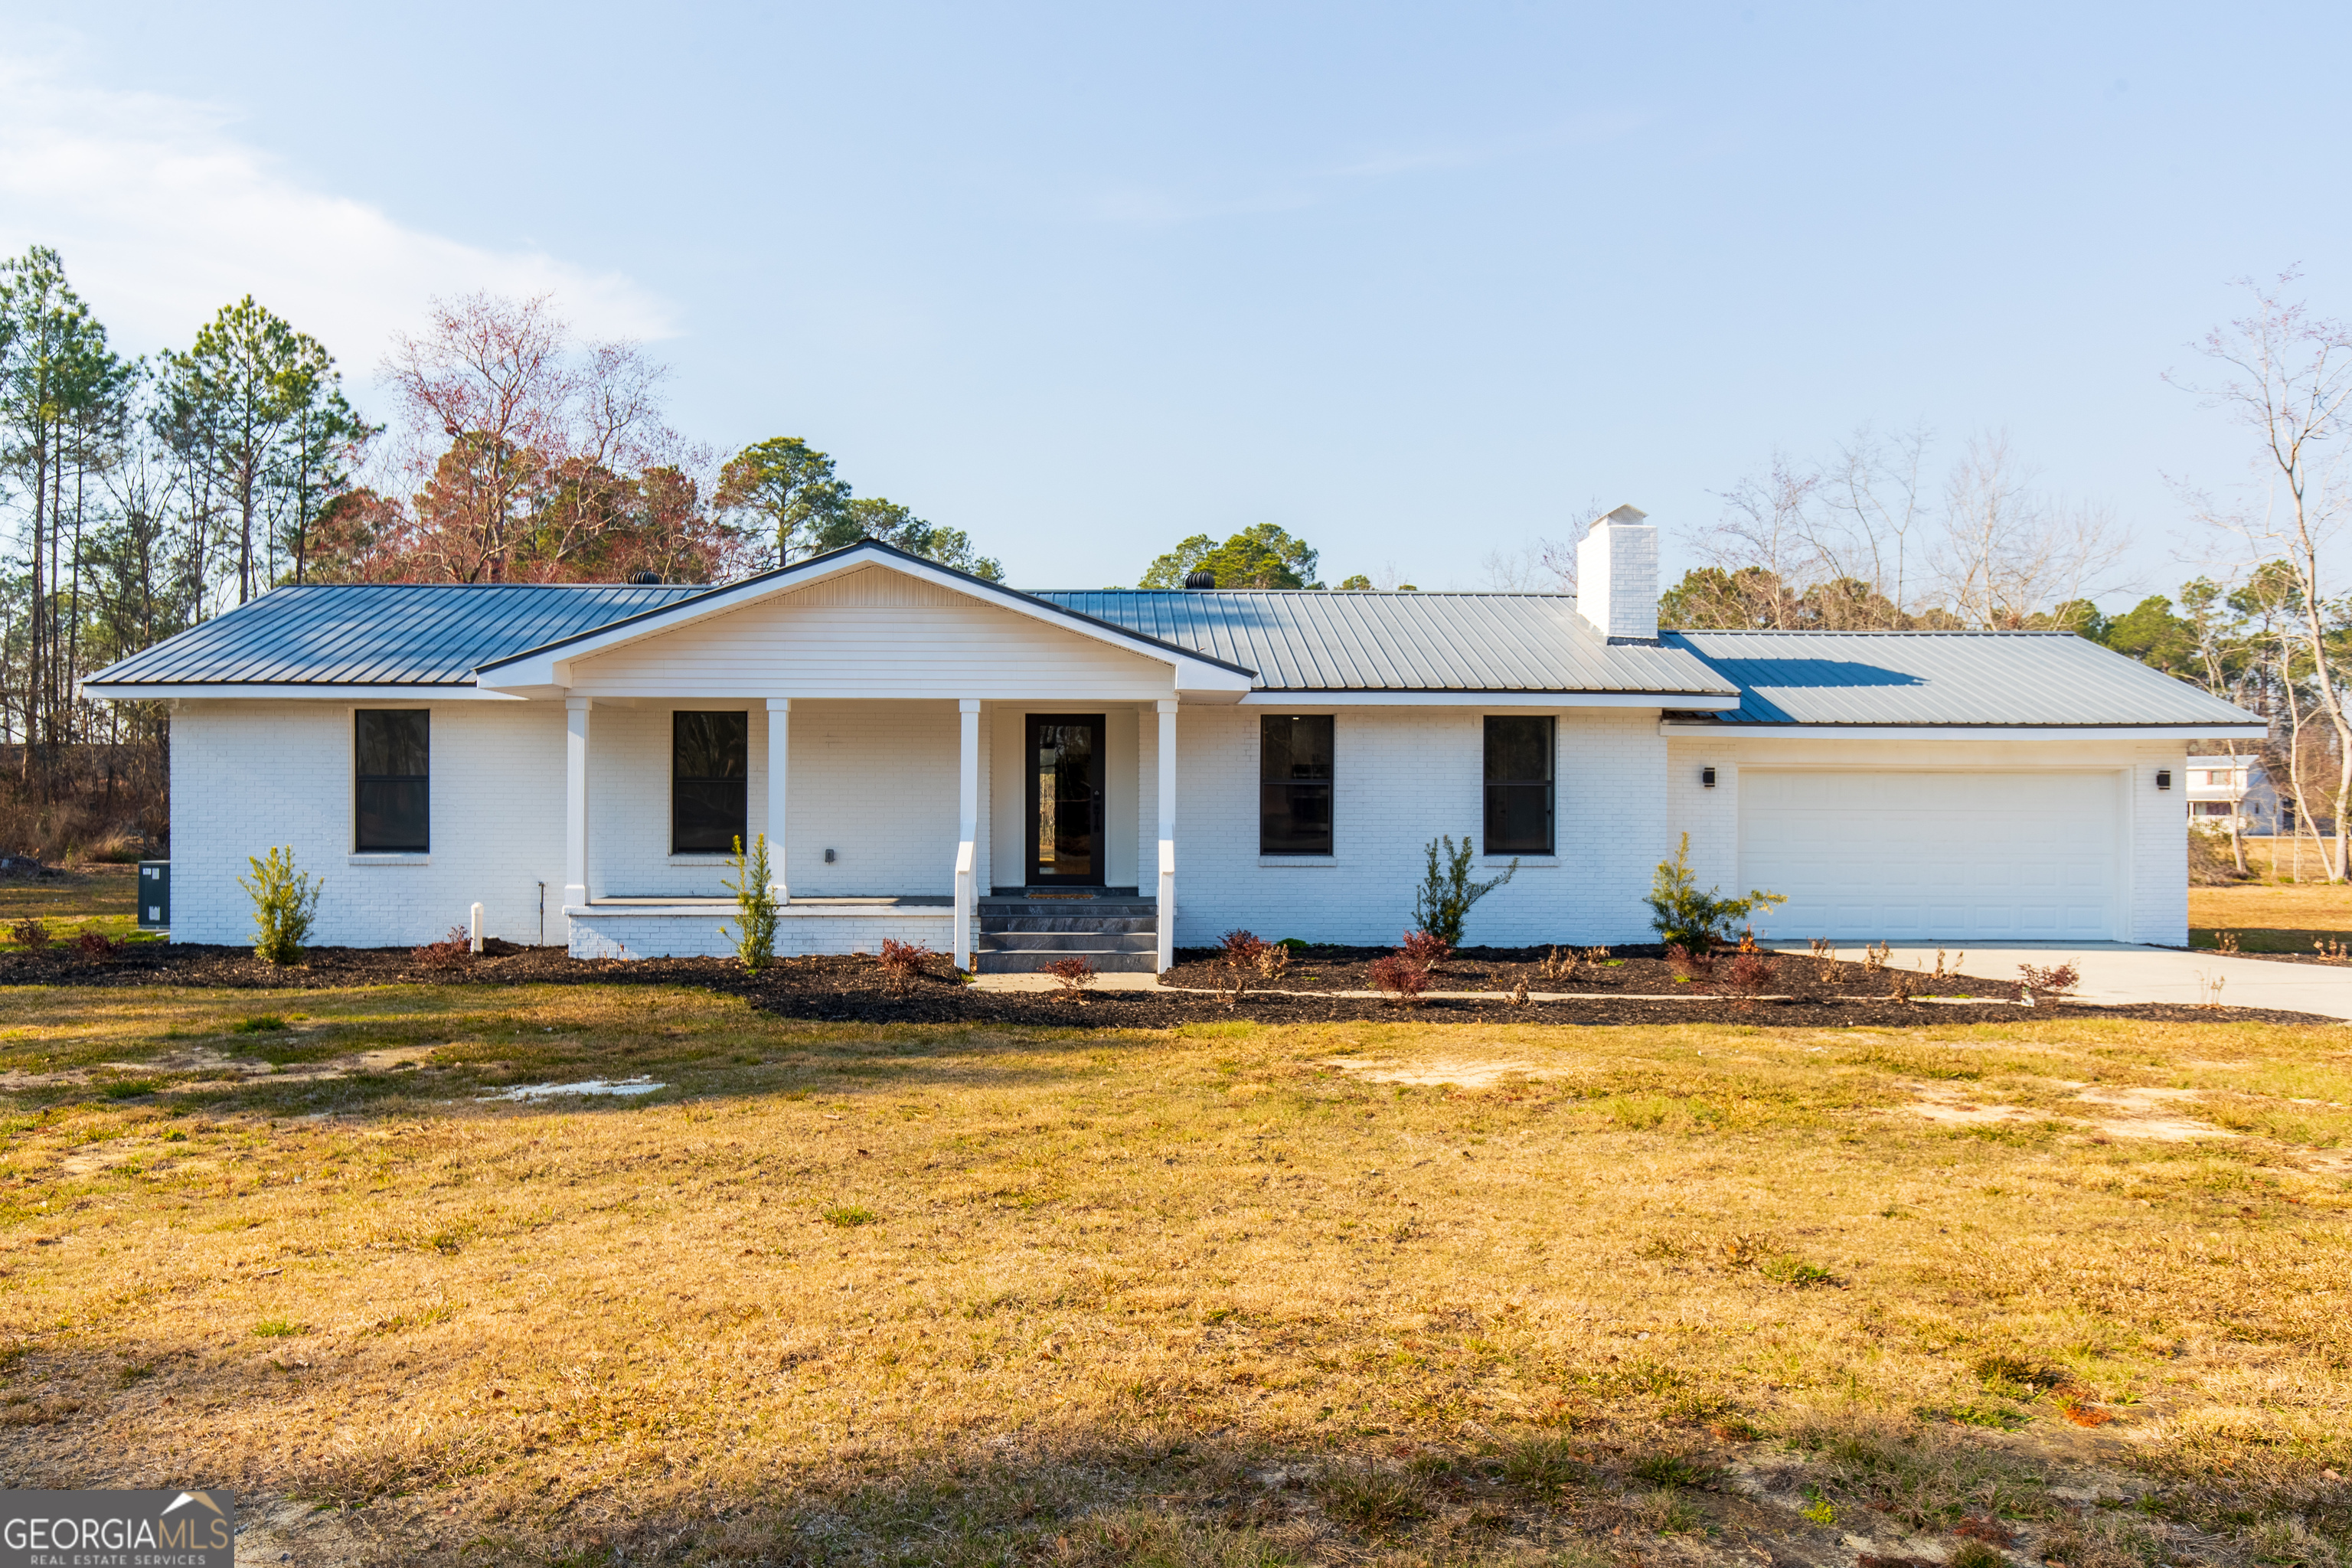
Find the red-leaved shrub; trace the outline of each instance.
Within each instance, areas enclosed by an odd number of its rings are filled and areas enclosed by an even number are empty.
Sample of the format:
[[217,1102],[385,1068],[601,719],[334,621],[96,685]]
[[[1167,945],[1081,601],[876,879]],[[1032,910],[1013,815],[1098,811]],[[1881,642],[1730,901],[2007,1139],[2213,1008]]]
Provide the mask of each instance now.
[[1714,976],[1717,965],[1714,953],[1703,951],[1694,951],[1680,944],[1669,944],[1664,954],[1670,969],[1678,979],[1696,982],[1708,981]]
[[78,934],[75,943],[76,953],[84,961],[100,963],[110,962],[121,956],[126,944],[94,929],[85,929]]
[[903,990],[923,973],[938,954],[922,944],[885,937],[876,961],[893,990]]
[[1085,990],[1098,979],[1098,973],[1091,962],[1082,957],[1072,955],[1042,965],[1041,972],[1053,977],[1060,984],[1056,994],[1064,998],[1083,1002]]
[[1220,985],[1229,1007],[1234,1006],[1253,983],[1276,981],[1286,975],[1290,962],[1290,950],[1281,943],[1265,942],[1246,930],[1234,930],[1224,934],[1213,965],[1220,975]]
[[36,917],[28,917],[16,921],[9,929],[9,937],[20,949],[29,952],[43,951],[50,945],[53,936],[46,923]]
[[1717,965],[1712,988],[1743,1008],[1752,1006],[1758,997],[1769,990],[1772,978],[1772,963],[1763,953],[1745,947]]
[[2065,996],[2079,984],[2080,976],[2075,965],[2062,963],[2054,966],[2040,967],[2030,964],[2020,964],[2022,988],[2036,1000],[2046,997],[2053,1000]]
[[1401,956],[1429,968],[1443,963],[1452,955],[1453,948],[1441,938],[1423,930],[1406,932],[1398,950]]
[[427,969],[453,969],[466,966],[472,957],[470,935],[467,928],[461,925],[452,927],[445,938],[438,942],[423,945],[412,950],[411,959]]
[[1391,1005],[1416,1005],[1428,984],[1429,972],[1426,965],[1401,953],[1382,956],[1369,966],[1368,976],[1374,987],[1387,994]]

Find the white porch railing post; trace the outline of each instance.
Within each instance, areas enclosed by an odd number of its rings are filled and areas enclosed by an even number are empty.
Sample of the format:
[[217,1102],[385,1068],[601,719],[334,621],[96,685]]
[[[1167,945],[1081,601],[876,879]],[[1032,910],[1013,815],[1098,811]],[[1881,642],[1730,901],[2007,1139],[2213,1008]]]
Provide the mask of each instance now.
[[1158,700],[1158,879],[1156,919],[1158,972],[1163,973],[1172,967],[1176,910],[1175,877],[1175,814],[1178,700],[1170,699]]
[[588,904],[588,748],[592,701],[585,698],[565,698],[566,743],[565,842],[566,862],[563,900],[566,910]]
[[960,699],[959,843],[955,865],[952,960],[956,968],[968,972],[972,968],[973,917],[976,896],[976,844],[979,811],[979,700]]
[[789,776],[790,698],[766,699],[768,720],[767,757],[767,838],[770,853],[770,891],[779,905],[789,903],[787,845],[787,792]]

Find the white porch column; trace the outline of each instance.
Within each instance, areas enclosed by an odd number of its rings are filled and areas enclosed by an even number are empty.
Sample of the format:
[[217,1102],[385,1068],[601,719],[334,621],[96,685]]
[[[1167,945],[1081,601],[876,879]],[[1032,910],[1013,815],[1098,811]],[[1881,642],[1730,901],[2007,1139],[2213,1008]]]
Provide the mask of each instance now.
[[976,844],[979,811],[979,728],[981,701],[973,699],[960,700],[959,846],[954,875],[953,963],[958,969],[968,971],[972,968],[972,919],[976,898]]
[[1176,908],[1175,887],[1175,807],[1177,764],[1177,700],[1158,700],[1158,880],[1156,915],[1158,971],[1163,973],[1173,966],[1173,941]]
[[787,859],[787,796],[791,699],[771,698],[765,700],[768,717],[767,745],[767,838],[770,854],[770,893],[780,905],[789,902]]
[[565,823],[566,866],[563,901],[566,908],[582,907],[588,903],[587,867],[588,750],[592,701],[585,698],[565,698],[566,732],[566,773]]

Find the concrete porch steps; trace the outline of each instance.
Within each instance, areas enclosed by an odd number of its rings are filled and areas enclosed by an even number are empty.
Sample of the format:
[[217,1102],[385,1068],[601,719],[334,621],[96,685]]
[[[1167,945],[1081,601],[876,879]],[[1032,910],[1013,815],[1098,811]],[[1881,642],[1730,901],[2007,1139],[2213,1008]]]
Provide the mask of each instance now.
[[1039,973],[1048,963],[1074,956],[1087,958],[1099,973],[1153,973],[1157,965],[1156,904],[1135,897],[1133,889],[1118,889],[1087,898],[1037,897],[1030,890],[1003,889],[977,902],[973,961],[976,974]]

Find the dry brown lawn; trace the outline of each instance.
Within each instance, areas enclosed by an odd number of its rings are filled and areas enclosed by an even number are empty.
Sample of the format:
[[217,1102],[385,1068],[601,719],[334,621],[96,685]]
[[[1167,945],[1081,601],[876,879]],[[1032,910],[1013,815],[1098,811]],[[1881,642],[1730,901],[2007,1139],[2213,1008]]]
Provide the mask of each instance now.
[[0,950],[16,946],[12,928],[26,918],[37,919],[48,928],[54,940],[70,940],[87,928],[118,939],[135,939],[140,935],[136,921],[137,868],[131,865],[90,865],[46,878],[0,878]]
[[2242,952],[2312,953],[2322,938],[2340,942],[2352,938],[2352,887],[2320,883],[2255,883],[2224,887],[2191,887],[2189,891],[2191,947],[2213,948],[2221,931],[2237,933]]
[[[697,990],[420,987],[288,994],[22,990],[0,994],[6,1143],[0,1189],[0,1483],[231,1485],[299,1562],[1167,1563],[1853,1563],[1855,1552],[1993,1568],[1995,1546],[2075,1568],[2184,1563],[2352,1564],[2352,1038],[2339,1029],[2075,1023],[1873,1031],[1223,1025],[1151,1034],[787,1025]],[[637,1098],[486,1100],[509,1086],[644,1076],[667,1087]]]

